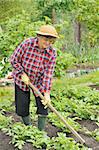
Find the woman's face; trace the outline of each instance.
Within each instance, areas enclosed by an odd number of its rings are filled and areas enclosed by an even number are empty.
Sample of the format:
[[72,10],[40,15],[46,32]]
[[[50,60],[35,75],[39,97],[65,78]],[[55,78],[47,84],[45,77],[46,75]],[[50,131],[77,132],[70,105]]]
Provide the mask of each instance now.
[[55,38],[51,37],[43,36],[39,36],[39,46],[41,49],[45,49],[53,44],[54,44],[55,40]]

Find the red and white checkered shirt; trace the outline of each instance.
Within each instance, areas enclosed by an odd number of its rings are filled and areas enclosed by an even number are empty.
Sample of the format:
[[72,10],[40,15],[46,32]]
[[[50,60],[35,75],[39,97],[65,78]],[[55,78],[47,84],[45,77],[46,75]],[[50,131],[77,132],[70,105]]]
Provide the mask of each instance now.
[[51,47],[45,49],[41,49],[41,51],[38,46],[38,38],[33,38],[31,37],[22,42],[16,49],[11,57],[11,63],[14,69],[13,72],[14,82],[24,91],[28,91],[29,89],[27,85],[22,82],[21,78],[22,72],[25,72],[29,77],[31,82],[34,86],[38,88],[41,93],[48,92],[50,92],[51,88],[51,83],[54,70],[56,57],[56,50]]

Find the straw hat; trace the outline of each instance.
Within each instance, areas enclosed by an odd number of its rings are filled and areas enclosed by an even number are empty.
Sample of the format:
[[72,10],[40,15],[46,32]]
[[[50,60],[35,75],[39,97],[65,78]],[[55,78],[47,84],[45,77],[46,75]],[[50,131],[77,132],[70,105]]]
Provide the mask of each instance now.
[[56,30],[53,26],[49,25],[43,25],[41,26],[39,31],[36,31],[37,34],[47,36],[51,36],[57,38],[58,38],[58,34]]

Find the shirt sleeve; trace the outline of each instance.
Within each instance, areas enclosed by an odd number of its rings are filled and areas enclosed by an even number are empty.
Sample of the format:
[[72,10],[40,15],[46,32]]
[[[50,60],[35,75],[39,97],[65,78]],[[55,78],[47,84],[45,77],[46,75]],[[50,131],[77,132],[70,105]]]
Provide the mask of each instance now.
[[15,50],[10,59],[10,61],[12,65],[13,68],[15,69],[17,73],[20,73],[24,70],[21,64],[22,56],[24,52],[25,46],[24,42],[22,42]]
[[51,93],[50,92],[52,83],[52,79],[55,66],[56,62],[56,55],[53,55],[48,63],[44,72],[44,76],[42,84],[43,84],[44,93],[47,92]]

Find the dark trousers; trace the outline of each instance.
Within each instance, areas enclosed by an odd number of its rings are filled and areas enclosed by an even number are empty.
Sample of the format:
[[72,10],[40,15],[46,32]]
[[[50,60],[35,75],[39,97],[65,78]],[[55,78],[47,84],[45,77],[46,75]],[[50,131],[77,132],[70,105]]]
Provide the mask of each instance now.
[[[20,116],[24,117],[29,115],[30,100],[30,90],[28,91],[24,91],[18,87],[19,86],[15,84],[15,99],[16,113]],[[37,114],[44,115],[48,115],[48,108],[46,109],[44,109],[44,106],[41,102],[41,98],[40,97],[36,97],[34,94],[35,97],[37,109]]]

